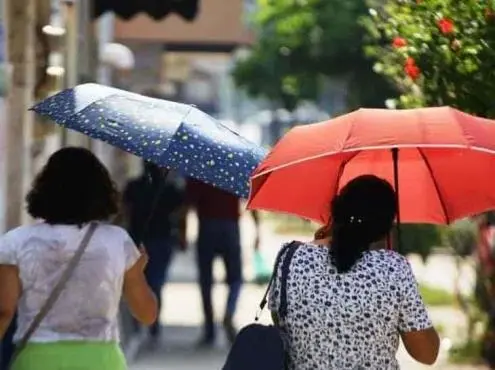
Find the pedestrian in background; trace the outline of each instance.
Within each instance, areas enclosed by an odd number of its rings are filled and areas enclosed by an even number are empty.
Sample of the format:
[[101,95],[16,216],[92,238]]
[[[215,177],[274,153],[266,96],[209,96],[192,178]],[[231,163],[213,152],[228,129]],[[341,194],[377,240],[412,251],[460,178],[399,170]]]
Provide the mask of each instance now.
[[[187,204],[196,210],[199,222],[199,231],[197,243],[197,261],[199,273],[199,284],[201,293],[204,316],[204,323],[203,334],[199,341],[199,346],[210,346],[214,344],[216,339],[216,334],[212,301],[213,273],[213,263],[216,256],[220,256],[224,262],[229,290],[223,322],[223,326],[228,340],[231,344],[238,333],[233,321],[243,281],[240,230],[240,199],[234,195],[196,180],[190,179],[187,182]],[[256,227],[256,240],[259,241],[259,224],[257,215],[253,216]],[[185,236],[185,226],[182,232]]]
[[[162,307],[162,290],[166,281],[174,250],[179,244],[179,224],[180,216],[185,200],[185,181],[172,172],[164,171],[152,163],[144,161],[142,174],[137,178],[129,182],[125,189],[123,198],[124,202],[127,228],[135,243],[143,245],[149,256],[149,261],[145,271],[147,281],[157,298],[160,312]],[[158,318],[149,329],[150,338],[154,341],[160,337],[161,326]]]
[[[28,340],[27,344],[15,358],[11,370],[92,370],[96,369],[123,370],[127,368],[125,359],[119,345],[119,333],[118,318],[119,304],[123,295],[134,317],[144,324],[151,324],[156,320],[157,312],[156,300],[144,277],[147,256],[139,251],[126,231],[107,222],[118,211],[119,195],[106,169],[90,151],[80,148],[64,148],[52,155],[45,166],[37,176],[27,197],[27,211],[38,222],[14,229],[0,238],[0,337],[4,337],[14,315],[18,313],[17,330],[14,337],[16,343],[23,337],[55,289],[69,263],[74,260],[75,253],[82,250],[83,254],[58,297]],[[91,227],[96,227],[84,250],[79,248],[86,243],[80,241]]]

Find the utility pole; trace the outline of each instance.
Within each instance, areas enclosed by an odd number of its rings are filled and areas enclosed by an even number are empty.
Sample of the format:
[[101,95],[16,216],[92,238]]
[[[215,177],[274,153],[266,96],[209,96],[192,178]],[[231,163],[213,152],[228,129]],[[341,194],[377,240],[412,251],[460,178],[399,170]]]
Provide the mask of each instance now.
[[79,74],[78,83],[95,82],[97,77],[98,55],[98,44],[97,35],[95,31],[95,23],[93,20],[93,9],[94,3],[98,0],[79,0],[78,17],[79,35],[78,58],[79,64],[78,68]]
[[[62,0],[65,14],[65,26],[66,30],[65,55],[64,59],[65,63],[65,88],[71,88],[76,86],[79,82],[79,70],[80,64],[78,59],[79,51],[80,28],[79,21],[80,12],[83,8],[80,0]],[[85,136],[76,132],[65,129],[62,132],[62,146],[78,146],[89,147],[89,139]]]
[[[112,86],[112,67],[101,61],[102,51],[106,44],[112,43],[114,39],[114,26],[115,16],[112,12],[108,12],[101,15],[97,22],[97,37],[99,50],[98,57],[97,82],[104,85]],[[99,141],[95,141],[93,147],[95,152],[109,170],[112,175],[115,176],[116,169],[115,168],[116,150],[106,143]]]
[[[114,41],[115,13],[107,12],[99,17],[97,24],[98,34],[98,41],[100,52],[99,58],[98,77],[97,81],[101,84],[111,86],[121,87],[122,82],[118,75],[122,72],[122,59],[120,59],[120,67],[115,59],[118,55],[113,54],[113,63],[109,63],[105,55],[109,51],[108,47],[115,46]],[[109,170],[114,180],[119,187],[123,187],[127,178],[127,167],[129,156],[121,150],[99,141],[95,141],[94,149],[96,153]]]
[[6,171],[8,180],[6,185],[8,206],[7,204],[6,226],[8,229],[18,226],[23,220],[23,199],[30,181],[32,126],[32,113],[27,110],[32,106],[35,82],[35,46],[36,0],[6,0],[6,16],[8,33],[8,50],[7,54],[11,69],[9,77],[8,108],[8,118],[6,124],[6,144],[7,154]]
[[5,15],[6,7],[5,0],[0,0],[0,80],[0,211],[0,233],[5,232],[5,221],[7,204],[6,201],[6,186],[7,182],[6,177],[6,161],[7,157],[6,144],[6,131],[6,106],[7,80],[6,39]]

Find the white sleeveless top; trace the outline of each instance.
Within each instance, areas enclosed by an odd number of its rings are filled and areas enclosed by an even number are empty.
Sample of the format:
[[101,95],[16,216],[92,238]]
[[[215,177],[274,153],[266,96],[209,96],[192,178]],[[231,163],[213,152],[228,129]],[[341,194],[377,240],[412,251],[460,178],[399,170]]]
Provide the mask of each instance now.
[[[81,340],[104,341],[119,341],[118,314],[125,272],[138,261],[140,253],[126,231],[119,227],[100,223],[78,265],[59,298],[32,337],[30,342],[47,342]],[[49,225],[44,222],[19,227],[0,237],[0,264],[18,266],[23,289],[18,306],[18,327],[13,341],[19,341],[48,297],[80,243],[86,228],[82,231],[77,226],[63,225]]]

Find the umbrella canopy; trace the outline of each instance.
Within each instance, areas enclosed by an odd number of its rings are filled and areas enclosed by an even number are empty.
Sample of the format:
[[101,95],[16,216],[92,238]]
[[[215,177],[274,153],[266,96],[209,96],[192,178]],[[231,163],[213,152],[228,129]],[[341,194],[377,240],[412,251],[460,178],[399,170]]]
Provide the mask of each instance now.
[[129,92],[96,84],[83,84],[71,89],[65,90],[42,101],[31,109],[67,128],[81,132],[93,138],[98,139],[164,167],[176,170],[185,175],[215,186],[244,198],[249,194],[249,176],[266,154],[265,150],[250,142],[193,106],[152,98]]
[[373,174],[394,183],[399,196],[400,222],[442,224],[449,223],[456,219],[495,208],[495,121],[476,117],[448,107],[438,107],[409,110],[363,109],[325,122],[297,127],[282,138],[259,166],[251,178],[252,187],[248,207],[290,213],[325,224],[331,219],[330,210],[331,200],[348,181],[362,174]]

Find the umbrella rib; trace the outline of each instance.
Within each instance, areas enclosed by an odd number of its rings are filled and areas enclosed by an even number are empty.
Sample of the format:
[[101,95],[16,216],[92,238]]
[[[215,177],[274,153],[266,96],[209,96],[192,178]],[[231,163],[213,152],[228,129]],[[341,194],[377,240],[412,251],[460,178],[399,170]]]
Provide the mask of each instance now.
[[440,191],[439,185],[435,177],[430,163],[427,157],[424,153],[422,149],[423,148],[418,148],[418,150],[426,166],[434,185],[439,200],[445,217],[446,223],[448,224],[450,223],[450,219],[448,214],[446,205]]
[[342,175],[348,163],[352,160],[359,154],[362,152],[360,151],[354,151],[356,152],[352,152],[352,154],[347,160],[343,161],[339,167],[338,174],[336,182],[336,188],[332,199],[336,196],[337,196],[341,180]]

